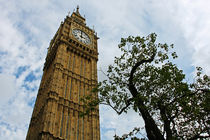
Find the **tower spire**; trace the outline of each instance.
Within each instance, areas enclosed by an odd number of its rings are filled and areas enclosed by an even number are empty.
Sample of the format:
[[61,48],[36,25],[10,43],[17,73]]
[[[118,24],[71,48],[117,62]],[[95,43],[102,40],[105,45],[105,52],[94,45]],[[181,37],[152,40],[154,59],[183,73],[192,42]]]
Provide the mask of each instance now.
[[77,15],[81,16],[79,12],[79,5],[77,5],[76,12]]
[[77,8],[76,13],[79,14],[79,5],[77,5]]

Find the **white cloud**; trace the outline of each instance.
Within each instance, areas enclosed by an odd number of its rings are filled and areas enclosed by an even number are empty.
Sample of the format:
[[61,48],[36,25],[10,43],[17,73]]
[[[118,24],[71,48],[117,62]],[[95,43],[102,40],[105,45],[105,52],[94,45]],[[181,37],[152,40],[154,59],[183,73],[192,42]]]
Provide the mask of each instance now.
[[107,131],[106,131],[104,135],[105,139],[109,140],[108,139],[110,140],[114,138],[112,137],[116,134],[115,133],[113,130],[109,130]]
[[134,110],[129,110],[128,113],[122,113],[121,115],[117,115],[117,113],[113,111],[110,107],[106,106],[100,106],[100,117],[101,129],[104,129],[109,130],[103,134],[102,133],[102,137],[108,137],[103,139],[112,139],[115,134],[119,136],[122,136],[123,134],[127,134],[131,131],[132,131],[134,127],[143,127],[144,125],[142,118],[138,115],[139,114],[133,111]]
[[17,129],[13,127],[9,126],[5,124],[1,124],[0,127],[1,132],[0,130],[0,132],[1,140],[21,140],[25,139],[25,129]]
[[16,88],[15,85],[15,77],[12,75],[8,75],[0,74],[0,90],[1,88],[0,97],[1,97],[0,100],[0,106],[2,106],[10,100],[8,99],[11,99],[14,95],[16,89],[14,88]]
[[195,66],[199,66],[203,67],[205,72],[209,74],[210,72],[210,67],[209,63],[210,57],[210,46],[209,39],[210,21],[210,17],[209,19],[210,11],[208,6],[210,2],[205,0],[197,1],[193,2],[189,0],[186,1],[181,1],[179,2],[182,7],[183,11],[183,16],[180,15],[181,19],[180,21],[181,23],[184,35],[189,45],[188,49],[192,49],[193,50],[192,61],[192,65]]

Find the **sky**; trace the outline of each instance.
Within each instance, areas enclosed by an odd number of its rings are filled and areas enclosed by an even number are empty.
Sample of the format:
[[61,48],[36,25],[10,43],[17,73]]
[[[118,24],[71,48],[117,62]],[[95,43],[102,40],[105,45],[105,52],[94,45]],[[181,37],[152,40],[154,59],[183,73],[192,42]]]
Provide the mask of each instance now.
[[[135,35],[146,36],[154,31],[157,35],[157,41],[162,43],[173,44],[179,57],[175,62],[184,72],[187,76],[187,81],[193,81],[196,66],[201,66],[206,74],[210,75],[210,13],[210,0],[129,0],[87,0],[58,0],[0,0],[0,140],[21,140],[25,139],[33,108],[42,75],[42,71],[49,43],[57,30],[61,22],[67,16],[68,12],[72,13],[76,6],[80,5],[80,14],[85,16],[87,25],[95,30],[100,38],[98,42],[99,55],[98,68],[99,81],[105,79],[99,70],[106,71],[107,66],[113,62],[114,55],[119,57],[120,53],[117,46],[120,41],[121,37],[126,37],[130,35],[137,36]],[[140,117],[132,111],[119,116],[109,108],[105,106],[100,106],[100,116],[101,140],[108,140],[113,139],[113,134],[121,135],[132,130],[133,127],[143,127],[144,124]]]

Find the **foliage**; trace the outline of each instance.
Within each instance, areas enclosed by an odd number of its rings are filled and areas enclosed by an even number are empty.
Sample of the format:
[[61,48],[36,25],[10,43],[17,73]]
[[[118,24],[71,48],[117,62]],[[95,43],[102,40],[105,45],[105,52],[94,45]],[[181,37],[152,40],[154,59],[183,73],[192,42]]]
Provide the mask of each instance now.
[[[116,135],[114,136],[114,140],[124,140],[128,138],[130,138],[132,140],[149,140],[142,134],[141,133],[141,129],[145,129],[143,128],[139,128],[135,127],[133,130],[133,132],[132,130],[129,134],[125,134],[121,137],[120,137]],[[142,138],[138,138],[134,135],[139,134],[140,134]]]
[[156,34],[153,33],[145,37],[136,36],[138,37],[129,36],[128,38],[122,38],[118,48],[122,51],[121,57],[115,57],[114,64],[108,67],[107,76],[107,80],[102,81],[95,90],[99,93],[98,99],[94,98],[91,110],[94,105],[101,104],[108,105],[119,114],[126,112],[130,109],[132,109],[140,115],[144,119],[146,132],[148,139],[153,140],[157,139],[158,140],[165,139],[169,140],[176,139],[187,139],[210,138],[210,107],[209,103],[210,99],[210,77],[201,73],[203,68],[197,67],[197,76],[194,83],[190,84],[185,81],[185,74],[171,61],[177,58],[176,52],[172,52],[173,44],[171,45],[156,43]]

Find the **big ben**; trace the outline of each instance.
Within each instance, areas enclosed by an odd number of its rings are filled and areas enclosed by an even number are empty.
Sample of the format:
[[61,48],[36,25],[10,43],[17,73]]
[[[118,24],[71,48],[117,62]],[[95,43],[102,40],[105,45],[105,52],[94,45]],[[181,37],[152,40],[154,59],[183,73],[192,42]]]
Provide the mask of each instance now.
[[[43,74],[36,100],[26,139],[29,140],[100,140],[99,110],[98,105],[95,110],[84,116],[79,114],[84,111],[83,101],[81,99],[83,96],[91,94],[91,89],[95,87],[97,83],[97,67],[98,55],[97,40],[98,38],[94,30],[89,28],[86,24],[85,18],[79,14],[79,6],[77,10],[71,14],[71,16],[68,15],[61,24],[50,43],[43,70]],[[94,95],[97,99],[97,94]]]

